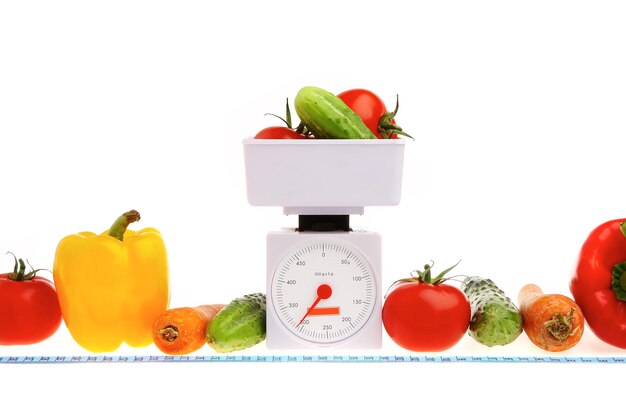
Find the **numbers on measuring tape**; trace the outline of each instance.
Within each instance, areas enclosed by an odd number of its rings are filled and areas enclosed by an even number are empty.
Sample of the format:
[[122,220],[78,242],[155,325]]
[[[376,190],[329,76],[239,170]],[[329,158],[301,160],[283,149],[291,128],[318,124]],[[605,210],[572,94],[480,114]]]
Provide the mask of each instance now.
[[0,356],[0,364],[61,364],[84,363],[132,363],[191,362],[297,362],[366,363],[503,363],[524,363],[601,364],[626,364],[626,357],[571,357],[495,356],[441,356],[419,355],[402,356],[386,355],[375,356],[371,355],[364,356],[360,355],[284,355],[251,355],[231,356],[215,355],[213,356],[53,356]]

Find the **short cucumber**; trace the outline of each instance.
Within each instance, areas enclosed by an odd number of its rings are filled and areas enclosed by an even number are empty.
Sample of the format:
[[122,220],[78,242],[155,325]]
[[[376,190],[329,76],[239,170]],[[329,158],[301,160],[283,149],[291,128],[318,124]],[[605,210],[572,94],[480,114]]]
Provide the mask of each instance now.
[[505,345],[514,341],[522,332],[522,318],[519,310],[503,291],[499,289],[493,281],[479,277],[468,277],[463,283],[463,289],[471,304],[471,319],[468,334],[480,343],[490,347],[498,345]]
[[295,109],[303,125],[317,138],[352,139],[376,139],[376,137],[355,112],[351,109],[337,96],[323,89],[311,86],[307,86],[300,89],[295,98],[294,103]]
[[266,296],[262,293],[255,293],[242,296],[233,300],[220,311],[211,321],[207,327],[206,334],[207,342],[216,352],[223,353],[246,349],[255,345],[264,340],[266,336]]

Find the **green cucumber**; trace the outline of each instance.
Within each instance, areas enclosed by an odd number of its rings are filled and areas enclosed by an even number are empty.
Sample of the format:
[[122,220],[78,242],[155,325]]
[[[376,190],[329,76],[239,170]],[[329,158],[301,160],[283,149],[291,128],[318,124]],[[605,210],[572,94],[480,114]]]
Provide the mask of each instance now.
[[300,119],[303,126],[317,138],[352,139],[376,139],[376,137],[355,112],[351,109],[337,96],[318,87],[307,86],[300,89],[295,98],[294,103],[295,109]]
[[218,313],[207,326],[206,334],[207,342],[216,352],[223,353],[241,350],[254,346],[264,340],[266,336],[266,296],[262,293],[255,293],[242,296],[233,300],[223,308]]
[[480,343],[490,347],[498,345],[505,345],[514,341],[522,332],[522,318],[519,310],[512,301],[493,281],[479,277],[468,277],[463,283],[463,289],[471,304],[471,319],[468,334]]

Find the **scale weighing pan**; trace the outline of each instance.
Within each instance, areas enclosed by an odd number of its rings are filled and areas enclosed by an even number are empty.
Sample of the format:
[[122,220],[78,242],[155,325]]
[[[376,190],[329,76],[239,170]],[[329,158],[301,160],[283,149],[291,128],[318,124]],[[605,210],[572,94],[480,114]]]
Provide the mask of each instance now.
[[401,139],[352,140],[306,139],[276,140],[247,138],[243,141],[248,203],[254,206],[283,206],[285,214],[362,214],[364,206],[383,206],[396,205],[400,203],[405,140]]

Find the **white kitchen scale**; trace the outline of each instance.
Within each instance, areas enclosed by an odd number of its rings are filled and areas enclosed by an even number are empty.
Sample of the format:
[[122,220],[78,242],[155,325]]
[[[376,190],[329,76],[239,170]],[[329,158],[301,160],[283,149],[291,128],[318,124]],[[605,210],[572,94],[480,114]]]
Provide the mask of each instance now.
[[360,349],[376,349],[382,346],[382,245],[379,233],[350,228],[349,216],[363,214],[365,206],[397,205],[400,199],[405,141],[401,139],[383,140],[324,140],[318,139],[278,140],[244,139],[244,150],[248,202],[256,206],[281,206],[285,215],[298,215],[298,227],[269,233],[267,237],[267,347],[272,349],[333,348]]

